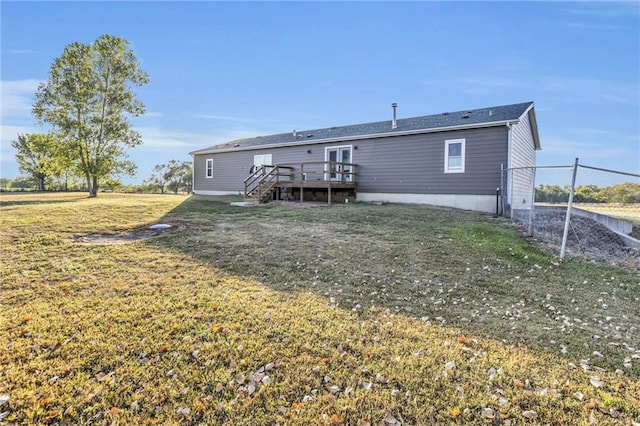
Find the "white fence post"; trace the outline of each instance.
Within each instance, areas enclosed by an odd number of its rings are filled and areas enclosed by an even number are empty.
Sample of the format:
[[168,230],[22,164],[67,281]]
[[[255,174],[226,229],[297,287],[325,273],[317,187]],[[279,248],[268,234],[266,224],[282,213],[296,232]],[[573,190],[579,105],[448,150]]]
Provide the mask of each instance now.
[[535,167],[531,169],[533,174],[532,179],[532,185],[531,194],[530,207],[528,227],[528,236],[532,236],[533,219],[535,200],[535,185],[536,173],[536,169]]
[[576,178],[578,166],[578,158],[576,158],[572,174],[572,178],[567,208],[563,235],[561,248],[560,253],[560,259],[563,259],[565,255],[569,229],[570,223],[571,211],[573,200],[574,195]]

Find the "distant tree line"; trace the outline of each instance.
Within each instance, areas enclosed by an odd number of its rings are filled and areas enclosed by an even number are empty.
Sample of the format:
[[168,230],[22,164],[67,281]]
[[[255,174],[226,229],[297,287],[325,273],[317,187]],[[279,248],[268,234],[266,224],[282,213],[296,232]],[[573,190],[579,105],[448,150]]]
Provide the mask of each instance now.
[[[159,164],[154,167],[152,175],[141,184],[125,184],[114,178],[106,178],[101,185],[101,190],[111,192],[140,193],[165,193],[167,189],[174,194],[181,192],[192,193],[192,167],[190,162],[181,162],[172,159],[165,164]],[[49,191],[88,191],[85,180],[78,175],[66,172],[64,168],[52,173],[53,166],[44,161],[37,167],[25,167],[21,164],[20,170],[28,175],[12,179],[0,178],[0,192]]]
[[[605,187],[600,187],[592,184],[575,187],[574,202],[583,203],[640,203],[640,183],[636,183],[626,182],[626,183]],[[570,187],[567,185],[563,186],[555,185],[541,185],[536,186],[535,202],[558,203],[568,203]]]

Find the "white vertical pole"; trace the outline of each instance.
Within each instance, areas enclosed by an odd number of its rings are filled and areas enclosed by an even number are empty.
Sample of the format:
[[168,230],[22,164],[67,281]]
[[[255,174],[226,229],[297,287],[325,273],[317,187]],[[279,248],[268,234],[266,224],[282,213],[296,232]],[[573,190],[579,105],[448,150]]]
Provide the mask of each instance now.
[[576,158],[572,173],[572,180],[569,195],[569,197],[566,214],[564,230],[561,248],[560,255],[560,259],[563,259],[565,255],[569,229],[570,223],[571,210],[572,206],[575,187],[575,184],[578,166],[578,158]]
[[508,173],[507,174],[508,178],[507,185],[509,189],[509,194],[508,198],[509,206],[509,217],[513,219],[513,215],[514,193],[514,188],[515,170],[513,169],[507,169]]
[[535,185],[536,173],[536,169],[534,166],[532,169],[533,173],[532,182],[531,194],[530,209],[528,225],[528,233],[531,237],[532,233],[532,226],[534,209],[535,199]]

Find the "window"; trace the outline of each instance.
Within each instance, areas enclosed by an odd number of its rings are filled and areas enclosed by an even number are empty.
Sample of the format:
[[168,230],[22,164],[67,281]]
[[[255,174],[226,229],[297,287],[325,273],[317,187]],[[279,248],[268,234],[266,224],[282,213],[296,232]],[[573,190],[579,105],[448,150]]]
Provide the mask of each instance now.
[[465,173],[465,139],[445,140],[445,148],[444,171],[446,173]]
[[213,159],[206,159],[206,178],[212,178],[213,176]]

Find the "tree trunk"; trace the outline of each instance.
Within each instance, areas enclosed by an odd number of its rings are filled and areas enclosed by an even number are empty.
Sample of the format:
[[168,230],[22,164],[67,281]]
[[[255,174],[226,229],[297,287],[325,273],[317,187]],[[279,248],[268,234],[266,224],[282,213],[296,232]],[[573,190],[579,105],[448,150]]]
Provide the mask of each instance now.
[[44,177],[40,177],[38,181],[38,186],[39,191],[44,191],[45,187],[45,179]]
[[92,180],[91,176],[87,173],[88,174],[85,174],[87,184],[87,188],[89,195],[90,198],[98,196],[97,195],[97,191],[92,184]]
[[94,175],[92,185],[90,189],[90,197],[97,197],[98,189],[98,178],[95,176]]

